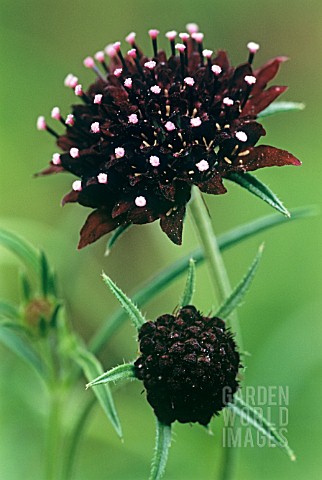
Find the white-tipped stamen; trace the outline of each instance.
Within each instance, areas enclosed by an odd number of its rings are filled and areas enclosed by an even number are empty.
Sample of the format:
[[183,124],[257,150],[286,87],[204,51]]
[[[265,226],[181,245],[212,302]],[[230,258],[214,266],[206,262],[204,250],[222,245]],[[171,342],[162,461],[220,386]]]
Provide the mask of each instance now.
[[231,98],[227,97],[226,96],[223,100],[223,103],[227,106],[231,106],[235,103],[234,102]]
[[60,120],[61,119],[61,115],[59,107],[54,107],[51,112],[51,118],[52,118],[56,120]]
[[213,64],[211,68],[212,72],[216,75],[218,75],[222,72],[222,68],[219,65],[215,64],[214,65]]
[[254,85],[256,82],[256,77],[251,75],[246,75],[244,78],[245,82],[249,85]]
[[96,94],[93,101],[94,104],[101,104],[103,96],[102,94]]
[[194,127],[199,127],[202,123],[201,119],[199,118],[201,117],[194,117],[196,118],[191,118],[190,123],[191,126]]
[[81,191],[82,189],[82,182],[79,180],[77,180],[72,183],[72,189],[75,191]]
[[165,129],[169,132],[170,132],[176,129],[176,127],[174,123],[170,121],[167,121],[165,125]]
[[254,42],[249,42],[247,45],[247,47],[250,53],[254,54],[259,50],[260,46],[260,45]]
[[196,33],[192,33],[191,36],[196,42],[200,44],[202,43],[204,38],[204,34],[200,32],[194,32]]
[[177,35],[177,32],[173,30],[172,31],[168,31],[165,35],[168,40],[170,41],[174,41]]
[[61,161],[60,154],[58,153],[54,153],[52,157],[52,163],[57,166],[60,165],[61,165]]
[[186,30],[188,31],[190,35],[194,33],[197,33],[199,30],[199,26],[195,23],[188,23],[186,26]]
[[137,114],[132,114],[128,116],[128,122],[133,124],[137,124],[139,121]]
[[207,161],[203,159],[201,161],[196,164],[197,169],[201,172],[206,171],[209,169],[209,165],[208,161]]
[[91,124],[90,131],[93,133],[99,133],[100,131],[100,126],[99,122],[95,122]]
[[105,60],[105,55],[104,51],[100,51],[96,52],[94,56],[95,60],[97,60],[99,63],[103,63]]
[[204,49],[202,52],[203,56],[208,59],[210,59],[213,53],[213,51],[208,49]]
[[75,123],[75,119],[73,114],[68,114],[66,119],[65,124],[71,127],[74,126]]
[[37,129],[41,131],[42,130],[46,130],[47,126],[45,119],[45,117],[43,116],[39,116],[37,119]]
[[113,73],[116,77],[120,77],[123,71],[123,70],[122,68],[119,68],[115,69]]
[[83,95],[83,91],[82,86],[83,85],[80,84],[76,85],[76,86],[74,90],[76,96],[81,96]]
[[131,87],[132,89],[132,80],[131,78],[127,78],[124,82],[124,85],[125,87],[130,89]]
[[149,159],[149,163],[154,167],[158,167],[160,164],[160,160],[158,156],[152,155]]
[[95,63],[93,58],[90,56],[89,56],[84,59],[83,63],[86,68],[91,68],[91,70],[94,66],[95,68]]
[[99,183],[103,184],[105,183],[106,185],[108,178],[107,174],[103,173],[101,173],[97,175],[97,179]]
[[125,39],[127,43],[128,43],[132,46],[136,45],[135,44],[136,34],[135,32],[132,32],[128,34]]
[[187,84],[187,85],[192,87],[195,83],[195,80],[191,77],[185,77],[184,79],[184,83]]
[[151,60],[149,61],[148,61],[144,63],[144,67],[148,68],[149,70],[153,70],[155,68],[156,64],[156,62],[152,60]]
[[236,138],[240,141],[242,142],[246,142],[248,139],[248,138],[247,134],[243,131],[237,131],[235,134]]
[[78,158],[79,156],[79,149],[75,147],[72,147],[69,152],[70,156],[73,158]]
[[115,152],[116,159],[117,158],[123,158],[125,154],[125,149],[122,147],[117,147],[114,152]]
[[143,196],[140,196],[136,197],[134,202],[137,207],[145,207],[147,203],[146,198]]
[[160,94],[161,90],[161,88],[157,85],[155,85],[151,87],[150,90],[155,94]]

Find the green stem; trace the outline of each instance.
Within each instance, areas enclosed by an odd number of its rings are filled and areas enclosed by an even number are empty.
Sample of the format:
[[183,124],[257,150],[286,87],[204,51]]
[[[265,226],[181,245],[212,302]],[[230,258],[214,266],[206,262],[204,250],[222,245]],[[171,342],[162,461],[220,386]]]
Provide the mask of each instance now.
[[[217,239],[214,233],[212,224],[206,204],[199,189],[195,189],[193,198],[190,204],[190,209],[199,238],[204,251],[216,297],[219,304],[223,303],[232,291],[230,283],[223,259],[221,255]],[[221,470],[219,477],[220,480],[230,480],[233,476],[236,457],[236,448],[229,448],[227,447],[223,449]],[[237,315],[235,313],[231,315],[231,324],[236,336],[237,343],[242,351],[242,340]]]
[[58,468],[60,456],[60,437],[61,415],[61,401],[59,391],[56,389],[52,389],[50,392],[51,397],[50,400],[50,407],[48,429],[47,446],[46,451],[47,455],[46,474],[46,480],[57,480],[58,476]]
[[86,403],[80,412],[76,419],[68,440],[67,446],[64,453],[62,480],[71,480],[72,478],[74,464],[78,446],[82,437],[84,429],[90,413],[93,407],[96,403],[96,397],[92,396]]
[[208,210],[201,193],[199,189],[195,189],[194,192],[193,198],[190,204],[190,209],[195,225],[199,237],[202,245],[210,273],[211,279],[218,302],[222,303],[231,292],[231,288],[229,280],[214,232]]

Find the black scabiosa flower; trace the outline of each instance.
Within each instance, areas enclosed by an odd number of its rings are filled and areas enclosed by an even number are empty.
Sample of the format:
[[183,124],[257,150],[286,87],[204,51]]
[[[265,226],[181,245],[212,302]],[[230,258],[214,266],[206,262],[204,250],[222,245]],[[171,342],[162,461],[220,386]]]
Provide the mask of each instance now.
[[168,425],[176,420],[183,423],[192,422],[198,422],[203,425],[207,425],[213,415],[218,414],[232,398],[238,387],[237,374],[240,366],[240,357],[230,330],[226,329],[224,321],[216,317],[212,318],[205,317],[193,306],[185,306],[175,315],[162,315],[154,322],[145,322],[139,332],[139,337],[141,356],[134,362],[136,377],[143,381],[147,392],[147,399],[153,408],[156,415],[161,422]]
[[[255,71],[252,67],[252,61],[259,46],[251,41],[248,45],[249,56],[247,61],[235,68],[231,66],[225,51],[213,52],[203,47],[203,35],[194,24],[189,24],[187,33],[178,34],[182,43],[176,43],[177,33],[173,31],[166,33],[171,49],[170,57],[157,47],[158,30],[149,30],[153,46],[153,57],[146,56],[137,45],[134,32],[125,38],[132,48],[123,55],[119,41],[109,46],[104,51],[85,59],[83,64],[94,71],[97,78],[86,92],[75,76],[68,75],[65,82],[84,103],[73,106],[72,111],[65,120],[56,106],[52,111],[52,117],[65,125],[66,131],[61,136],[47,124],[43,116],[38,118],[38,128],[53,133],[62,152],[53,155],[50,167],[41,173],[68,171],[76,176],[72,189],[63,199],[62,203],[75,202],[94,209],[87,219],[81,231],[79,247],[83,247],[119,226],[148,223],[160,219],[161,228],[175,244],[181,244],[184,215],[192,185],[197,185],[201,191],[211,194],[222,194],[227,192],[221,180],[234,172],[245,172],[268,166],[299,165],[299,161],[288,152],[266,145],[255,146],[266,130],[256,121],[257,115],[287,89],[283,86],[266,87],[276,74],[285,57],[277,57]],[[111,59],[106,63],[106,54]]]

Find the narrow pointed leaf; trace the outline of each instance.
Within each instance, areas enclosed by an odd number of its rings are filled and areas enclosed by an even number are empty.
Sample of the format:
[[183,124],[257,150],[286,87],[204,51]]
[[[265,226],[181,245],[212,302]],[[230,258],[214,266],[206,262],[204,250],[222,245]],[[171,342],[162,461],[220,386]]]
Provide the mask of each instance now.
[[[295,220],[312,216],[317,214],[317,207],[308,206],[291,210],[291,219],[274,214],[265,216],[245,224],[239,226],[223,234],[218,237],[218,243],[221,251],[231,247],[238,243],[259,233],[281,224]],[[140,307],[152,299],[166,288],[175,280],[185,273],[188,267],[190,258],[193,257],[197,266],[204,261],[204,254],[200,247],[196,249],[155,274],[155,275],[142,285],[132,297],[133,301]],[[90,348],[93,352],[97,352],[104,346],[106,342],[126,320],[127,316],[123,309],[119,309],[115,313],[108,317],[106,321],[95,335],[90,344]]]
[[51,269],[49,272],[48,281],[48,294],[54,296],[52,297],[57,297],[57,281],[56,272]]
[[288,223],[295,220],[314,216],[319,213],[317,207],[313,206],[306,206],[290,210],[291,216],[290,218],[274,214],[274,213],[257,219],[239,226],[219,236],[218,240],[221,251],[229,248],[250,237],[257,235],[257,234],[281,224]]
[[146,321],[144,317],[138,308],[133,302],[132,300],[127,297],[124,293],[107,275],[103,273],[103,279],[106,284],[110,289],[120,303],[123,308],[131,319],[136,329],[139,330]]
[[196,275],[195,262],[193,258],[190,258],[189,261],[188,273],[186,282],[184,290],[180,304],[181,307],[191,304],[193,295],[195,291],[195,285]]
[[119,237],[123,235],[123,233],[132,225],[128,224],[126,225],[122,225],[115,229],[111,234],[111,235],[108,240],[106,247],[105,254],[103,255],[107,256],[110,254],[111,250],[112,249],[119,238]]
[[239,397],[235,395],[234,402],[229,404],[229,408],[231,408],[235,413],[254,427],[268,438],[276,445],[282,449],[289,457],[292,461],[296,461],[296,456],[289,446],[287,440],[279,434],[274,425],[273,425],[254,408],[246,403]]
[[[122,438],[122,429],[109,386],[107,385],[101,385],[94,389],[93,391],[96,397],[115,430],[119,437]],[[101,364],[93,354],[84,348],[79,346],[74,352],[74,359],[83,371],[85,376],[88,381],[103,374],[103,369]]]
[[160,480],[164,473],[166,467],[168,456],[169,449],[171,444],[171,425],[166,425],[162,423],[157,419],[156,437],[156,441],[154,455],[152,462],[151,472],[150,475],[149,480]]
[[281,102],[275,102],[268,106],[268,107],[258,114],[258,117],[262,117],[261,118],[284,112],[300,111],[305,108],[305,104],[303,103],[297,102],[279,101]]
[[86,385],[86,388],[92,387],[98,385],[106,383],[113,382],[130,379],[136,379],[135,372],[135,368],[133,364],[127,363],[129,364],[118,365],[120,366],[115,367],[92,380]]
[[257,270],[262,255],[263,249],[263,245],[261,245],[255,258],[246,274],[239,284],[238,284],[229,297],[228,297],[215,314],[215,316],[225,319],[240,305],[244,298],[249,288]]
[[19,310],[16,306],[9,303],[5,301],[1,301],[0,299],[0,317],[2,317],[12,319],[18,319],[19,317]]
[[39,270],[39,255],[37,250],[27,242],[23,239],[17,235],[10,232],[4,229],[0,229],[0,244],[9,250],[16,255],[19,259],[23,261],[27,267],[33,269],[37,273]]
[[30,301],[32,294],[32,288],[28,278],[27,277],[26,273],[24,271],[20,271],[20,276],[21,288],[23,300],[26,303]]
[[22,329],[17,330],[17,325],[6,322],[6,324],[0,322],[0,342],[4,345],[16,355],[24,361],[30,366],[34,369],[44,378],[46,375],[46,371],[45,366],[42,361],[38,354],[34,348],[27,335],[25,335]]
[[263,183],[253,175],[247,173],[243,173],[231,172],[227,178],[232,181],[238,184],[242,187],[246,189],[251,193],[258,197],[280,212],[288,217],[291,217],[289,212],[275,194]]
[[48,261],[44,252],[41,252],[40,257],[40,263],[41,273],[40,271],[41,277],[41,287],[42,293],[44,297],[47,297],[49,288],[49,277],[50,277]]

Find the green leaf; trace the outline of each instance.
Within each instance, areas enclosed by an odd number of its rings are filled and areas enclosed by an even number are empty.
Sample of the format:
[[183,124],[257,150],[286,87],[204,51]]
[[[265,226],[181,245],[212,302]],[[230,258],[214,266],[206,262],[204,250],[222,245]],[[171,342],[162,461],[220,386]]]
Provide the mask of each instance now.
[[264,246],[263,247],[263,243],[259,248],[258,252],[248,271],[244,277],[239,284],[238,284],[229,297],[228,297],[215,314],[215,316],[225,319],[229,317],[232,312],[239,306],[247,292],[249,288],[257,270],[262,254]]
[[263,183],[253,175],[249,173],[243,173],[231,172],[227,178],[232,181],[238,184],[249,191],[251,193],[258,197],[280,212],[288,217],[291,217],[289,212],[275,194]]
[[9,303],[10,302],[2,301],[0,299],[0,317],[2,317],[12,319],[18,319],[19,317],[19,311],[18,307]]
[[[204,261],[204,255],[201,248],[197,248],[165,268],[158,272],[140,287],[136,293],[132,296],[132,301],[140,307],[152,299],[166,288],[170,286],[172,282],[178,278],[186,272],[188,267],[190,258],[193,257],[197,266]],[[310,206],[308,207],[300,207],[291,211],[292,216],[289,218],[274,214],[262,217],[258,219],[237,227],[219,236],[218,241],[219,246],[222,251],[248,238],[275,226],[298,219],[309,217],[317,214],[317,208]],[[97,352],[104,346],[106,342],[128,318],[123,309],[120,309],[113,314],[109,316],[95,335],[90,343],[90,348],[93,352]]]
[[58,316],[60,311],[62,307],[62,304],[60,303],[58,303],[56,304],[50,319],[49,323],[52,328],[56,328],[57,326]]
[[180,300],[179,305],[182,307],[191,304],[192,298],[195,291],[195,285],[196,275],[195,262],[193,258],[190,258],[189,261],[188,273],[186,282],[184,290],[181,301]]
[[259,413],[259,411],[254,408],[246,403],[239,397],[235,395],[233,403],[228,404],[230,409],[231,409],[238,415],[245,420],[268,438],[276,445],[282,449],[289,457],[292,461],[296,461],[296,456],[289,446],[287,440],[278,433],[274,425],[273,425]]
[[233,229],[219,236],[218,240],[221,250],[223,250],[231,247],[246,239],[273,227],[299,219],[315,216],[319,213],[317,207],[313,206],[306,206],[290,210],[291,216],[290,218],[279,215],[273,214],[268,215],[236,227]]
[[48,277],[48,281],[47,286],[48,290],[48,294],[54,297],[57,297],[57,281],[56,272],[51,269],[50,269]]
[[28,303],[30,301],[32,294],[32,288],[30,283],[26,274],[22,269],[20,272],[20,279],[22,294],[23,299],[24,303]]
[[103,255],[107,256],[110,254],[111,250],[112,249],[119,238],[131,225],[129,224],[127,225],[122,225],[118,227],[118,228],[114,230],[108,240],[106,247],[105,254]]
[[113,382],[130,379],[136,379],[135,372],[135,368],[133,364],[127,363],[128,364],[123,364],[113,368],[91,381],[86,385],[86,389],[97,385],[106,383]]
[[156,441],[154,455],[152,462],[151,472],[150,475],[149,480],[160,480],[164,473],[166,467],[169,449],[171,444],[171,425],[166,425],[162,423],[157,419],[156,437]]
[[41,279],[41,289],[42,293],[45,298],[48,296],[49,284],[50,273],[49,270],[50,270],[48,262],[45,253],[41,250],[40,257],[40,263],[41,273],[40,271],[41,276],[40,281]]
[[27,242],[23,239],[17,235],[10,232],[4,229],[0,229],[0,244],[9,250],[16,255],[19,259],[23,261],[27,267],[33,269],[37,274],[39,270],[39,255],[37,250]]
[[102,275],[105,283],[110,289],[120,303],[123,308],[129,316],[138,331],[146,321],[144,317],[138,308],[133,302],[132,300],[128,298],[118,286],[104,273]]
[[23,330],[18,328],[16,324],[8,322],[4,323],[0,323],[0,342],[4,345],[16,355],[37,371],[43,378],[46,376],[46,372],[45,367],[41,359],[33,347],[28,336],[24,334]]
[[268,107],[258,114],[258,117],[262,117],[261,118],[284,112],[299,111],[303,110],[305,108],[305,104],[303,103],[295,102],[281,101],[279,102],[275,102],[268,106]]
[[[85,376],[88,381],[102,375],[104,371],[100,362],[94,355],[83,347],[79,346],[73,351],[73,358],[83,371]],[[119,437],[122,438],[122,429],[109,386],[107,385],[101,385],[94,389],[93,391],[96,397],[115,430]]]

